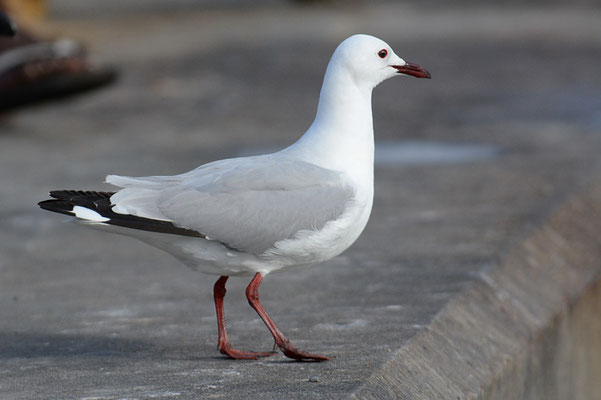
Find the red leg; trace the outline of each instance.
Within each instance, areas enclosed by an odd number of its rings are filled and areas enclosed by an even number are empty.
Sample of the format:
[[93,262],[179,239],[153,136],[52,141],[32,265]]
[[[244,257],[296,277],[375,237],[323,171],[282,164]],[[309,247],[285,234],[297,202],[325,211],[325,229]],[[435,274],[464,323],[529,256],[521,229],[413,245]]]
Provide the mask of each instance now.
[[261,274],[257,273],[248,286],[246,290],[246,294],[248,301],[251,306],[257,313],[266,325],[273,336],[277,347],[279,347],[286,356],[297,360],[318,361],[323,361],[330,360],[330,358],[326,356],[315,354],[311,354],[295,348],[277,327],[273,321],[260,303],[258,293],[258,288],[263,278]]
[[227,335],[225,323],[225,318],[223,310],[223,302],[226,292],[225,285],[228,279],[228,276],[221,276],[214,285],[214,298],[217,316],[218,334],[218,347],[220,352],[227,355],[232,358],[237,359],[256,359],[260,357],[266,357],[275,354],[274,352],[247,352],[234,349],[229,342]]

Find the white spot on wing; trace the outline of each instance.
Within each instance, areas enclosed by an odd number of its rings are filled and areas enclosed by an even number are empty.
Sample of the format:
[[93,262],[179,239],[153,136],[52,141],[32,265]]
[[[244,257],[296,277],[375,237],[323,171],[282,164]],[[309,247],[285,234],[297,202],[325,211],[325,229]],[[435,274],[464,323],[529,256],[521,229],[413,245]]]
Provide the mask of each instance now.
[[79,218],[95,222],[104,222],[109,221],[109,219],[100,215],[100,214],[94,211],[84,207],[78,206],[74,206],[72,211],[78,219]]

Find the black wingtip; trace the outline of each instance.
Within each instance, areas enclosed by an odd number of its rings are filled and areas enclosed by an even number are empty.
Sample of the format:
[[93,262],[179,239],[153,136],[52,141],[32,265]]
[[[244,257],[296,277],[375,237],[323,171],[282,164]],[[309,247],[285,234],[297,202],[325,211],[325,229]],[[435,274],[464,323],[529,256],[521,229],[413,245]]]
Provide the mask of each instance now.
[[51,199],[53,200],[47,200],[39,202],[38,205],[42,209],[71,216],[73,216],[73,204],[66,201],[61,200],[57,200]]
[[53,199],[44,200],[38,203],[38,206],[45,210],[73,216],[73,207],[76,205],[80,205],[94,210],[98,206],[94,202],[105,201],[111,197],[115,193],[113,192],[83,191],[84,190],[51,190],[48,195]]
[[42,209],[71,216],[75,216],[73,210],[75,206],[86,208],[94,212],[107,219],[104,223],[127,228],[196,237],[205,238],[204,234],[188,228],[175,226],[170,221],[157,220],[126,214],[118,214],[112,211],[112,207],[110,199],[114,192],[105,192],[74,190],[53,190],[49,194],[52,199],[45,200],[37,203]]
[[92,198],[95,200],[103,199],[107,199],[111,197],[115,192],[112,192],[86,191],[80,190],[53,190],[49,192],[50,197],[56,199],[73,201],[76,198]]

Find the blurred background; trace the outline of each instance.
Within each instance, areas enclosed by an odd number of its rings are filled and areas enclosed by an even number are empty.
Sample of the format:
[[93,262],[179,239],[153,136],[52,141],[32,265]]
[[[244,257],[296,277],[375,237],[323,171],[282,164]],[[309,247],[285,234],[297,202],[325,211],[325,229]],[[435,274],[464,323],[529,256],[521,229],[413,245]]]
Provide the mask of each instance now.
[[[120,397],[137,393],[182,393],[183,397],[206,393],[234,396],[230,388],[242,389],[240,398],[259,389],[249,382],[263,382],[272,389],[308,396],[304,381],[320,373],[319,391],[350,393],[392,351],[424,328],[451,298],[497,264],[503,254],[530,231],[560,199],[595,178],[601,149],[601,7],[594,1],[517,2],[365,1],[135,0],[4,0],[3,4],[24,32],[20,38],[3,40],[0,47],[0,85],[0,362],[0,398],[95,396]],[[52,189],[108,190],[103,177],[113,173],[136,176],[177,174],[212,160],[281,149],[296,140],[312,122],[325,67],[338,42],[355,33],[370,33],[388,42],[398,55],[431,71],[431,81],[403,78],[389,80],[374,90],[373,103],[376,138],[376,196],[371,221],[356,245],[323,267],[270,277],[263,286],[266,307],[299,345],[339,359],[306,372],[289,364],[279,365],[279,382],[273,382],[269,368],[239,364],[225,376],[223,360],[213,357],[216,337],[211,295],[213,278],[189,272],[165,255],[134,241],[64,223],[62,217],[43,212],[35,206]],[[248,310],[242,295],[246,282],[231,280],[227,304],[233,340],[241,348],[270,347],[270,339]],[[99,367],[111,377],[107,382],[98,379]],[[59,375],[70,385],[55,385]]]

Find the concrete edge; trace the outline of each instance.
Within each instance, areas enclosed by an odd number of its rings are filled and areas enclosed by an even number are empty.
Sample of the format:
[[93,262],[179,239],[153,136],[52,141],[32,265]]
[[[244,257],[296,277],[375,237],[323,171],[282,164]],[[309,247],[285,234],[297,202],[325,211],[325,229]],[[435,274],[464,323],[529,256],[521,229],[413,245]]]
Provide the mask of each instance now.
[[357,399],[386,399],[391,398],[424,399],[566,399],[593,398],[601,392],[601,314],[601,186],[595,185],[576,194],[556,208],[543,223],[502,258],[499,266],[483,273],[480,280],[450,301],[426,329],[418,334],[366,380],[351,397]]

